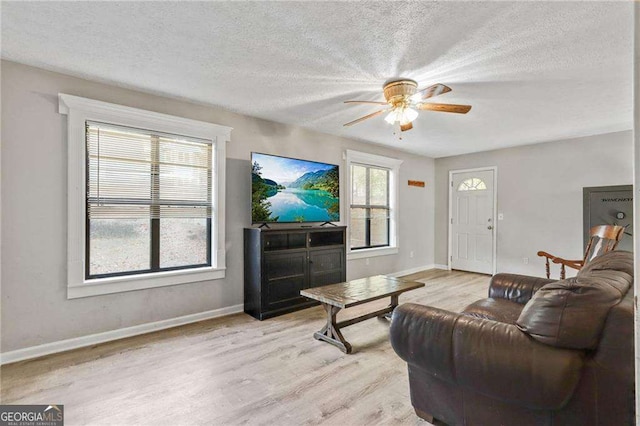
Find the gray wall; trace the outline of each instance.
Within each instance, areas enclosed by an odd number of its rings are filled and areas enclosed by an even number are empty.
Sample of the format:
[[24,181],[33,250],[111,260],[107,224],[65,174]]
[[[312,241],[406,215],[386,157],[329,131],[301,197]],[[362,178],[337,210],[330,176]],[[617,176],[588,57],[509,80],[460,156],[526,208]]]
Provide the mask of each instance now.
[[[544,261],[536,255],[537,251],[542,250],[565,257],[581,259],[583,251],[583,238],[582,187],[633,184],[632,131],[607,134],[437,159],[436,164],[436,175],[435,264],[447,264],[448,230],[448,172],[452,170],[492,166],[498,166],[498,212],[504,213],[504,220],[497,222],[497,271],[518,273],[541,276],[544,272]],[[529,264],[522,263],[525,257],[529,258]]]
[[[41,70],[5,61],[2,65],[2,135],[1,179],[2,183],[1,254],[1,351],[5,352],[32,346],[240,304],[243,300],[243,279],[242,228],[250,225],[249,194],[249,160],[251,150],[341,164],[344,150],[348,148],[402,159],[399,200],[400,254],[373,258],[368,266],[365,259],[348,261],[348,278],[394,272],[433,264],[434,192],[434,160],[377,146],[244,116],[220,109],[142,93]],[[60,92],[234,127],[232,140],[228,145],[226,218],[227,275],[226,279],[71,300],[66,299],[67,164],[66,133],[66,117],[57,113],[57,96]],[[407,179],[423,180],[428,183],[425,189],[406,186]]]

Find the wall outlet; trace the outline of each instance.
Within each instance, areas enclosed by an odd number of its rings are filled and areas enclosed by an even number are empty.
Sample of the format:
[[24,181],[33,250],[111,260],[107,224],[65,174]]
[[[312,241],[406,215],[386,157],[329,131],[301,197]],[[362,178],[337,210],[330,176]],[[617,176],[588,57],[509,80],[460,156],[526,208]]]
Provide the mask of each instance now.
[[367,258],[365,260],[365,265],[369,265],[370,264],[370,260],[371,259]]
[[528,264],[529,262],[529,258],[527,257],[523,257],[523,259],[522,259],[524,264]]
[[410,258],[413,258],[414,256],[414,251],[410,251]]

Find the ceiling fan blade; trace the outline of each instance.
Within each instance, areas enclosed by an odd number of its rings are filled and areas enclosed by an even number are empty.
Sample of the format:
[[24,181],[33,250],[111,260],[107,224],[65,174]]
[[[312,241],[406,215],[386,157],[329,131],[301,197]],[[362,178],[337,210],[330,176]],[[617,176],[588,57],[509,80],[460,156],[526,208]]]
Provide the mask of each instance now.
[[350,126],[358,123],[363,121],[381,114],[389,110],[387,109],[383,109],[359,118],[343,125],[344,126]]
[[408,123],[403,125],[403,124],[400,125],[400,129],[402,132],[407,131],[412,129],[413,127],[411,122]]
[[439,83],[434,85],[433,85],[419,91],[413,96],[418,99],[422,99],[423,100],[449,92],[453,89],[445,85]]
[[416,105],[416,108],[423,110],[428,110],[435,111],[456,113],[465,114],[471,109],[470,105],[447,104],[435,103],[422,103]]
[[347,100],[349,101],[344,101],[344,103],[351,103],[366,104],[383,105],[387,105],[387,102],[383,101],[367,101],[351,100]]

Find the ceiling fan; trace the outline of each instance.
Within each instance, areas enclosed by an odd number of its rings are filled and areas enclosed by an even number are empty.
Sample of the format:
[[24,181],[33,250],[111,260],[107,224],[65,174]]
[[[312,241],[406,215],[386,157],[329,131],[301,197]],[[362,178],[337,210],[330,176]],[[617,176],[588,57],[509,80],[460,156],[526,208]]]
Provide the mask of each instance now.
[[465,114],[471,109],[470,105],[447,104],[437,103],[425,103],[424,100],[452,91],[450,87],[439,83],[417,91],[418,85],[416,81],[408,79],[401,79],[388,82],[383,87],[383,91],[386,101],[363,101],[353,100],[345,101],[345,103],[354,103],[380,105],[384,105],[388,107],[344,124],[344,126],[350,126],[389,111],[389,113],[384,120],[391,124],[399,123],[401,131],[406,131],[413,128],[412,122],[418,117],[418,110],[425,110]]

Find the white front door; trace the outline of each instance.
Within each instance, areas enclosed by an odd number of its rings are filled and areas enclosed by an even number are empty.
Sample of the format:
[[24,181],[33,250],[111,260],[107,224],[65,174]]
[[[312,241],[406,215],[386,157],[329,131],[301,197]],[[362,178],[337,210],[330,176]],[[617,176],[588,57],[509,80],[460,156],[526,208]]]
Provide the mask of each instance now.
[[489,274],[493,273],[493,263],[495,230],[494,215],[494,170],[483,170],[479,171],[452,172],[450,224],[451,228],[451,269],[468,271]]

